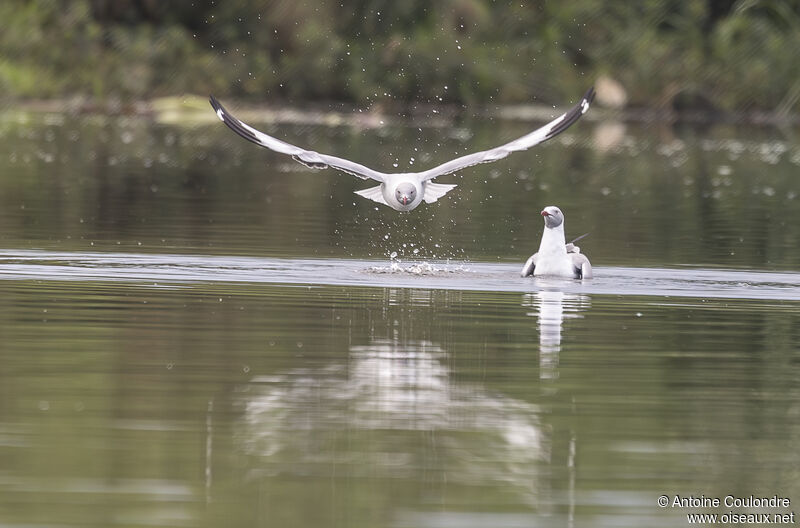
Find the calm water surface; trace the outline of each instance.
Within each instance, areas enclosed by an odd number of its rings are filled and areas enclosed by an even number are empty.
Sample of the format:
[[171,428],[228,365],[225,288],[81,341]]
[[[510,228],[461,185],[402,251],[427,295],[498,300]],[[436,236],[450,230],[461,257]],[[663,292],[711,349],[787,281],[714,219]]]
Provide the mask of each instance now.
[[[582,123],[559,141],[501,163],[468,169],[445,200],[403,216],[351,195],[365,184],[332,171],[309,173],[231,136],[220,124],[180,128],[139,119],[7,118],[0,122],[5,149],[0,155],[0,526],[309,526],[376,527],[687,526],[687,512],[791,513],[800,507],[800,280],[799,148],[770,131],[721,129],[675,131]],[[526,124],[465,122],[448,129],[279,127],[272,132],[383,167],[429,164],[525,132]],[[517,270],[539,242],[541,207],[554,202],[565,209],[569,233],[592,232],[580,245],[597,267],[594,281],[520,280]],[[728,496],[788,496],[790,508],[659,508],[659,495]]]

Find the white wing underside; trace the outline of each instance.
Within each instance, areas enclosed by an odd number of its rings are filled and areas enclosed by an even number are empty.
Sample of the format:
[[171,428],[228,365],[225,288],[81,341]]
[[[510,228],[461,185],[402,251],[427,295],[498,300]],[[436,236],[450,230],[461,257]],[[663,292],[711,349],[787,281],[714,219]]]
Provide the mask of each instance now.
[[[439,184],[431,182],[428,182],[425,187],[425,193],[423,199],[426,203],[433,203],[458,185],[452,184]],[[381,187],[380,185],[371,188],[355,191],[355,193],[363,197],[385,205],[388,205],[383,195]]]
[[428,182],[425,186],[425,193],[423,198],[426,203],[433,203],[458,185],[452,184],[440,184],[432,182]]
[[355,191],[355,193],[363,197],[385,205],[388,205],[383,195],[380,185],[363,190]]
[[[561,133],[579,119],[589,108],[594,96],[594,89],[590,88],[579,102],[566,112],[545,125],[515,140],[500,146],[460,157],[428,170],[407,175],[425,181],[478,164],[491,162],[504,158],[513,152],[527,149],[539,144]],[[384,182],[389,175],[349,160],[308,150],[295,146],[264,133],[240,121],[227,111],[212,95],[209,100],[219,118],[236,133],[249,141],[277,152],[290,155],[299,162],[311,168],[321,169],[331,167],[360,178]],[[434,201],[443,195],[445,191],[432,200]],[[428,202],[428,192],[424,200]]]

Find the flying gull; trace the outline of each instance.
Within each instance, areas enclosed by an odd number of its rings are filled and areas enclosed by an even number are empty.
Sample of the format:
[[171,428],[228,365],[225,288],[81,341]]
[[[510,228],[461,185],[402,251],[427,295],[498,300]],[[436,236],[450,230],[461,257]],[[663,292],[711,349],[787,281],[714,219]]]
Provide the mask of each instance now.
[[541,211],[545,224],[538,252],[529,258],[522,269],[521,276],[556,276],[560,277],[584,279],[592,278],[592,270],[591,265],[587,257],[580,253],[580,248],[574,244],[586,235],[579,237],[568,244],[565,239],[564,222],[564,216],[561,210],[555,206],[548,206]]
[[256,144],[278,152],[290,155],[297,161],[310,168],[321,169],[331,167],[365,180],[370,179],[379,182],[377,186],[358,191],[356,194],[401,211],[411,211],[423,201],[433,203],[454,188],[456,184],[439,184],[432,181],[436,177],[452,173],[477,164],[491,162],[504,158],[514,151],[525,150],[558,135],[578,120],[589,108],[595,94],[594,89],[590,88],[578,103],[565,113],[540,128],[504,145],[457,158],[422,172],[404,173],[383,173],[346,159],[320,153],[295,146],[257,130],[237,119],[224,108],[214,96],[210,96],[210,102],[218,117],[238,135]]

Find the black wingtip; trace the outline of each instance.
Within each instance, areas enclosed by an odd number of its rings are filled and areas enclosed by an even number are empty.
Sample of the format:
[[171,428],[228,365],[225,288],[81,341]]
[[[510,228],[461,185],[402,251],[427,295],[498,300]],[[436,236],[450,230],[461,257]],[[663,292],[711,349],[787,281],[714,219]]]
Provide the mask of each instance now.
[[584,95],[581,101],[585,101],[589,104],[591,104],[594,100],[596,93],[594,87],[595,86],[591,86]]
[[565,114],[564,119],[554,126],[547,135],[546,139],[550,139],[564,131],[577,121],[589,108],[595,96],[595,91],[592,85],[586,92],[579,102],[576,104]]
[[252,132],[243,126],[243,123],[229,113],[213,95],[210,95],[209,100],[212,107],[215,111],[217,115],[230,129],[243,138],[261,146],[264,146]]
[[218,100],[212,95],[209,96],[209,101],[212,107],[217,114],[220,119],[224,121],[222,114],[227,114],[227,112]]

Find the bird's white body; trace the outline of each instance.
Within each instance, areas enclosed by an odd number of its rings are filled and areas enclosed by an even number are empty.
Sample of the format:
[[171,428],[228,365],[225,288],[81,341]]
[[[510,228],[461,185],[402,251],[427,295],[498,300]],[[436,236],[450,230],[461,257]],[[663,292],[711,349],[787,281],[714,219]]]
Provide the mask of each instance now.
[[538,257],[533,276],[547,276],[574,277],[575,273],[572,258],[566,251],[566,241],[563,222],[556,227],[544,229],[538,252],[537,253]]
[[264,133],[240,121],[232,115],[211,95],[210,102],[218,117],[237,134],[249,141],[277,152],[290,155],[297,161],[311,168],[319,169],[331,167],[363,179],[370,179],[379,182],[378,186],[357,191],[356,194],[391,207],[399,211],[411,211],[423,202],[434,203],[457,185],[451,184],[439,184],[431,182],[435,177],[453,173],[476,164],[492,162],[503,158],[516,151],[526,150],[559,134],[579,119],[589,108],[595,92],[591,87],[579,102],[566,112],[545,125],[517,139],[494,148],[459,157],[424,171],[412,173],[384,173],[346,159],[300,148]]
[[[390,174],[383,183],[377,186],[355,192],[356,194],[391,207],[399,211],[409,211],[415,208],[423,201],[427,203],[432,203],[457,186],[453,184],[438,184],[431,181],[418,181],[414,174]],[[400,189],[410,185],[414,189],[412,199],[404,203],[402,199],[403,193]]]
[[531,276],[543,276],[587,279],[592,277],[592,268],[588,259],[573,242],[566,244],[564,221],[564,215],[557,206],[548,206],[541,213],[545,221],[545,226],[538,251],[527,260],[521,272],[522,277]]

